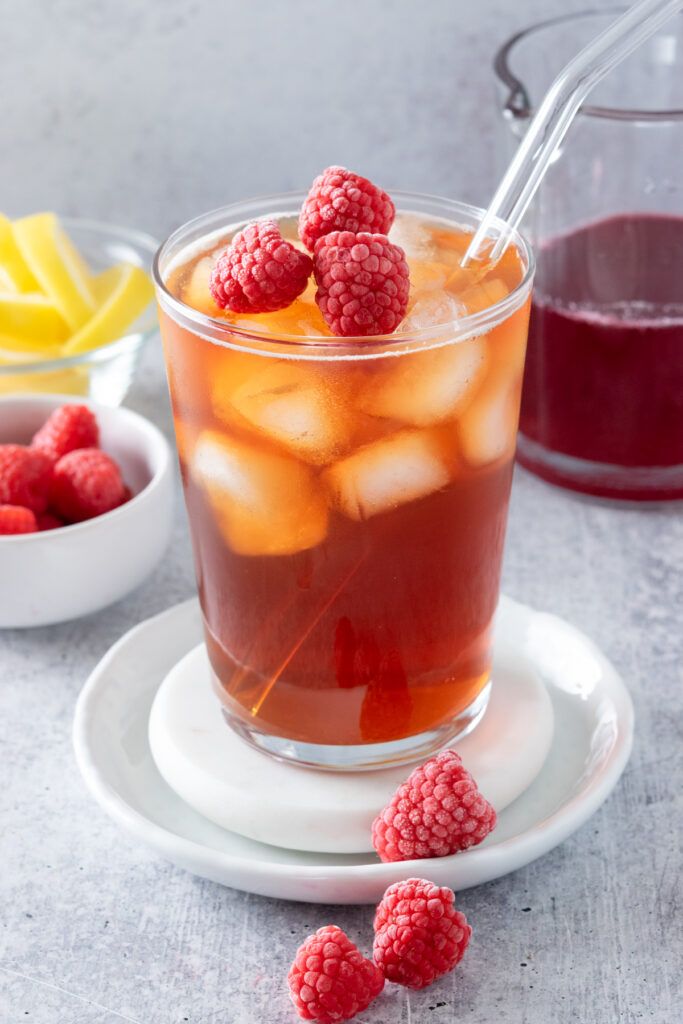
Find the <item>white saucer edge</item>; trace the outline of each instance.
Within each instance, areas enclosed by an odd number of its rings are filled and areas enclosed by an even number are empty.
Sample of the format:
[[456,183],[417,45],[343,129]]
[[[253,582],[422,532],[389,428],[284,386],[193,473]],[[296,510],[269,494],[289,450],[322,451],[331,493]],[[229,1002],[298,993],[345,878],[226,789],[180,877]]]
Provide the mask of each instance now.
[[[194,609],[199,623],[197,599],[191,598],[136,625],[110,648],[90,675],[77,701],[72,736],[77,763],[89,791],[103,810],[124,829],[176,865],[200,877],[260,895],[318,903],[356,904],[377,902],[387,886],[411,875],[424,874],[427,861],[361,864],[279,864],[275,874],[268,863],[251,861],[245,871],[244,859],[228,852],[213,850],[193,840],[171,832],[148,819],[126,803],[106,779],[91,755],[87,730],[99,697],[98,686],[102,674],[133,635],[153,624],[159,625],[189,617]],[[615,786],[629,759],[633,741],[634,713],[630,696],[614,667],[589,638],[557,616],[536,612],[512,601],[519,609],[546,616],[548,620],[570,630],[588,646],[602,667],[622,725],[610,750],[609,759],[578,800],[577,796],[553,815],[518,835],[501,843],[481,846],[467,852],[429,861],[430,880],[460,890],[487,882],[526,865],[565,840],[594,814]],[[454,861],[458,865],[454,880]]]

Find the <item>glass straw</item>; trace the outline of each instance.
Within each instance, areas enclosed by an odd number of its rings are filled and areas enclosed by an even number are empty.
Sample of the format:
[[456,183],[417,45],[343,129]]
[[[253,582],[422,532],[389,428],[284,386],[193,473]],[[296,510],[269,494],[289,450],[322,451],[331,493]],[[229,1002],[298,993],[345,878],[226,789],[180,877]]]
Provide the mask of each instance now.
[[[549,164],[586,96],[604,76],[649,37],[677,11],[683,10],[683,0],[639,0],[573,58],[554,80],[531,122],[527,132],[505,174],[462,260],[462,267],[470,261],[485,257],[494,264],[503,253],[537,189]],[[508,229],[500,234],[492,248],[489,234],[497,218],[505,221]]]

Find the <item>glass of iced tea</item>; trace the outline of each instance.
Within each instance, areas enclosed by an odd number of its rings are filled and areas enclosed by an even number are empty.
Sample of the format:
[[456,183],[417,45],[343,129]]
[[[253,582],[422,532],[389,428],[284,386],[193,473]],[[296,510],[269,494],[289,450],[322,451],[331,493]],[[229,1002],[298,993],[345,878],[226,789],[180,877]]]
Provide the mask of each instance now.
[[298,246],[297,219],[304,193],[236,204],[200,217],[175,231],[157,253],[155,276],[169,382],[207,646],[215,688],[229,724],[246,740],[276,757],[325,769],[360,769],[406,762],[429,753],[472,728],[483,714],[489,697],[492,639],[513,465],[533,271],[532,251],[518,234],[494,268],[482,262],[462,270],[460,260],[483,212],[449,200],[392,192],[398,212],[388,238],[405,250],[412,281],[407,316],[392,335],[358,338],[332,337],[314,300],[315,281],[287,308],[273,313],[239,314],[219,310],[208,289],[214,259],[246,224],[265,217],[276,220],[284,237]]

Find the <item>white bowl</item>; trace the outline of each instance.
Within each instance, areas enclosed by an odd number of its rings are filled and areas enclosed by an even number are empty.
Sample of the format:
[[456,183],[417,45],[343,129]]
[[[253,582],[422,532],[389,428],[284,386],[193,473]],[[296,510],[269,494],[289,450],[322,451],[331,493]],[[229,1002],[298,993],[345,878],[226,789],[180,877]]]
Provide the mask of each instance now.
[[100,431],[100,446],[119,463],[125,483],[131,488],[135,496],[117,509],[87,521],[44,532],[12,536],[0,536],[0,627],[24,627],[54,624],[100,610],[123,597],[141,583],[159,561],[169,541],[172,525],[173,475],[170,447],[159,430],[145,418],[125,408],[113,408],[69,395],[22,395],[0,397],[0,443],[27,443],[55,408],[71,402],[88,406],[96,415]]

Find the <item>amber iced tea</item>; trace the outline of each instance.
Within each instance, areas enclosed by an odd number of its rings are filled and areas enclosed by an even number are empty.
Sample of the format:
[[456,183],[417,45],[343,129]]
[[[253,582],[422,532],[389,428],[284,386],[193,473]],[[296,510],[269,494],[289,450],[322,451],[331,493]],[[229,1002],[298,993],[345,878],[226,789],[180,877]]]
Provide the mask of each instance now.
[[[389,237],[405,248],[411,272],[411,295],[406,319],[396,334],[384,339],[332,339],[314,302],[314,284],[285,311],[247,316],[220,312],[207,291],[212,260],[242,224],[178,248],[164,275],[167,292],[160,291],[161,323],[208,650],[218,691],[231,723],[249,739],[282,756],[332,767],[385,763],[425,752],[466,728],[485,706],[525,350],[530,276],[526,250],[512,246],[496,268],[458,266],[471,233],[439,217],[400,212]],[[284,236],[296,239],[296,219],[279,217]]]

